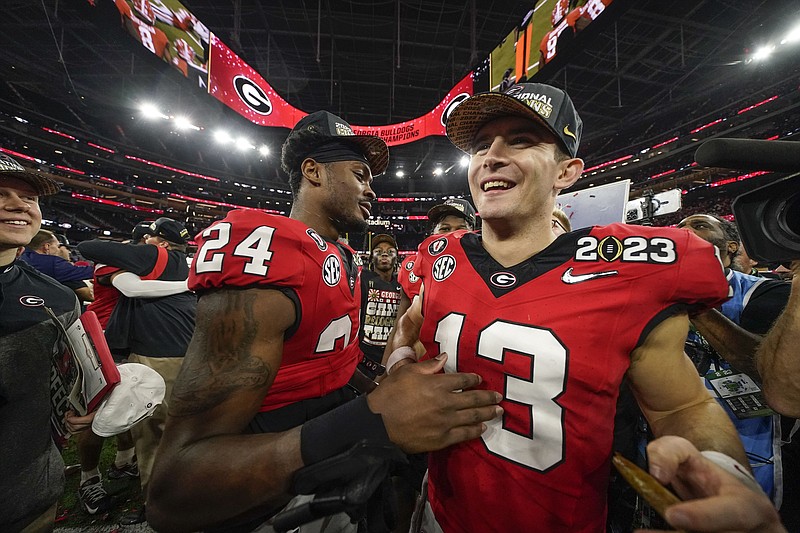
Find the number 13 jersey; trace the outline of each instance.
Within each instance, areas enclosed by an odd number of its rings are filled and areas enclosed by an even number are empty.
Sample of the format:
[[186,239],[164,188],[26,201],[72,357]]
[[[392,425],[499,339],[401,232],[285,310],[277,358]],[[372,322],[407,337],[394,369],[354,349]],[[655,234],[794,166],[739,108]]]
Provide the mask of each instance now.
[[708,309],[727,299],[728,285],[712,246],[686,231],[615,224],[564,234],[543,251],[513,267],[502,267],[483,249],[478,233],[457,232],[446,236],[432,237],[421,244],[414,270],[424,283],[422,340],[429,358],[441,352],[449,353],[445,371],[476,372],[484,378],[480,387],[498,391],[504,396],[502,420],[492,421],[481,438],[430,454],[428,497],[437,521],[445,533],[474,531],[599,532],[604,530],[614,415],[619,387],[633,351],[660,322],[678,311]]
[[[189,278],[189,288],[202,294],[203,290],[257,288],[280,290],[295,303],[295,323],[285,335],[281,365],[261,408],[262,413],[302,400],[322,396],[344,386],[352,376],[360,356],[358,332],[359,328],[360,284],[352,250],[346,245],[326,240],[315,231],[297,220],[252,210],[233,210],[226,218],[211,225],[198,236],[198,252],[193,262]],[[269,321],[271,316],[257,316],[254,320]]]

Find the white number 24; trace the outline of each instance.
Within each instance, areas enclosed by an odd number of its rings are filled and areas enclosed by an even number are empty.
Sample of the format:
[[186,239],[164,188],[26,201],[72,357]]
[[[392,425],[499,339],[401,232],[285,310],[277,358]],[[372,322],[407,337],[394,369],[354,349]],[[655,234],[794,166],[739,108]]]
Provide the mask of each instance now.
[[[262,276],[266,275],[269,267],[267,263],[271,260],[273,252],[269,249],[271,244],[275,228],[268,226],[258,226],[235,247],[232,255],[250,258],[245,264],[243,269],[244,273]],[[219,222],[206,229],[201,236],[206,240],[196,255],[194,266],[196,273],[222,272],[224,256],[224,252],[214,253],[228,245],[231,237],[231,224],[227,222]]]

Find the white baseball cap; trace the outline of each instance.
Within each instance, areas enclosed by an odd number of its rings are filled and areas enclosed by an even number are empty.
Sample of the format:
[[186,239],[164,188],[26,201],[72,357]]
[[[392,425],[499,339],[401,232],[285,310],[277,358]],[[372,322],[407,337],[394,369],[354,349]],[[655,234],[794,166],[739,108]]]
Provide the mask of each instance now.
[[166,389],[163,377],[153,369],[145,365],[137,363],[127,363],[119,366],[120,381],[100,404],[96,411],[92,426],[92,431],[99,436],[108,437],[125,432],[137,423],[151,415],[164,398]]

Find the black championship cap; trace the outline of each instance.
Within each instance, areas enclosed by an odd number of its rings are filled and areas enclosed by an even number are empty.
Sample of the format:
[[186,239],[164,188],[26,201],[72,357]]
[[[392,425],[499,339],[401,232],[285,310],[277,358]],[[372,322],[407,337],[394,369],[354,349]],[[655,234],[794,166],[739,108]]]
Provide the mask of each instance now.
[[46,196],[56,194],[60,189],[60,185],[54,180],[48,177],[38,173],[26,170],[15,160],[5,154],[0,154],[0,176],[4,176],[13,177],[26,182],[32,186],[39,196]]
[[447,199],[444,203],[433,206],[427,213],[428,219],[432,225],[437,224],[439,220],[446,216],[451,215],[457,216],[465,219],[468,224],[475,229],[476,221],[476,214],[474,209],[469,201],[462,199]]
[[[389,158],[389,153],[387,145],[380,137],[369,135],[355,135],[350,125],[338,116],[326,111],[317,111],[306,116],[299,121],[292,130],[286,140],[284,146],[289,145],[293,140],[293,136],[300,131],[308,131],[318,134],[319,142],[310,146],[307,154],[300,154],[303,158],[311,156],[312,152],[322,153],[319,148],[329,144],[333,146],[339,141],[352,146],[362,155],[369,166],[373,176],[381,174],[387,169]],[[347,156],[332,150],[333,156],[327,159],[320,157],[314,159],[320,162],[342,161],[351,160]],[[282,161],[283,164],[292,167],[301,163],[303,159],[299,161]]]
[[153,221],[141,221],[135,225],[132,231],[131,237],[133,242],[137,243],[143,239],[145,235],[150,234],[150,226]]
[[505,93],[493,92],[479,93],[465,100],[452,111],[447,120],[446,129],[447,136],[455,146],[465,152],[469,152],[471,144],[478,130],[486,123],[494,119],[507,116],[520,116],[539,122],[555,135],[560,141],[565,152],[572,157],[576,157],[582,130],[582,122],[569,96],[562,90],[545,84],[533,83],[522,83],[511,86]]
[[397,245],[395,239],[391,235],[385,234],[379,234],[373,236],[371,240],[371,249],[373,250],[381,243],[385,243],[389,244],[393,248],[397,249]]
[[172,243],[179,244],[185,244],[189,237],[189,232],[182,224],[172,219],[165,217],[161,217],[154,221],[150,224],[148,234],[151,236],[158,236]]

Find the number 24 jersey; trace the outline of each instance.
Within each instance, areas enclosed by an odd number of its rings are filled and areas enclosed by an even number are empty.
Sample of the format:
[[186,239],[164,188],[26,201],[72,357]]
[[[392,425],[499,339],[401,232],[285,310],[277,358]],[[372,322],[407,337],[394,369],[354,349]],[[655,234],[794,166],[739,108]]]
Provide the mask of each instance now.
[[481,438],[430,454],[429,500],[437,520],[446,533],[472,531],[603,532],[616,400],[621,381],[630,364],[630,354],[656,325],[679,310],[709,308],[721,303],[728,296],[728,286],[713,247],[685,230],[649,228],[616,224],[566,233],[541,252],[514,267],[504,268],[483,250],[478,233],[461,232],[427,239],[420,247],[413,270],[424,282],[422,339],[429,357],[447,351],[446,371],[476,372],[483,377],[482,387],[503,393],[503,418],[492,422]]
[[[275,379],[262,405],[261,411],[269,411],[297,401],[321,396],[344,386],[352,375],[360,356],[358,331],[359,327],[360,285],[353,252],[348,246],[324,239],[315,231],[297,220],[252,210],[233,210],[226,218],[211,225],[198,236],[198,252],[193,262],[189,278],[189,288],[198,292],[224,288],[259,288],[280,290],[295,303],[296,322],[284,339],[283,359]],[[262,316],[256,320],[269,321],[272,317]]]

